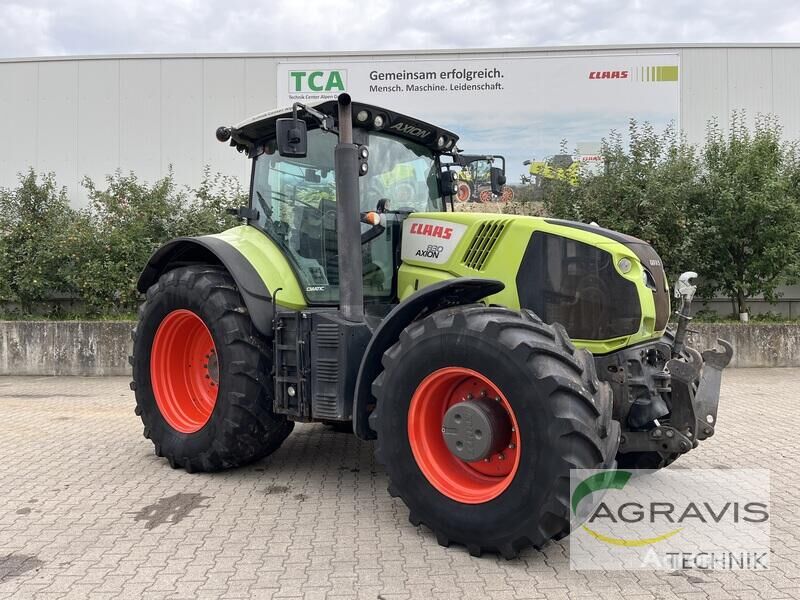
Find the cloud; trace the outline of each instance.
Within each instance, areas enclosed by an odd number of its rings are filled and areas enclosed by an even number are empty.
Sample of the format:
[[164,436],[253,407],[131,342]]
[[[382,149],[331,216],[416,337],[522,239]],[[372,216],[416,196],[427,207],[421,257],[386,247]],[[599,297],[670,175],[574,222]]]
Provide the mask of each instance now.
[[207,52],[277,52],[496,47],[634,43],[795,41],[800,24],[800,7],[796,3],[774,0],[727,0],[653,2],[638,0],[515,1],[443,0],[366,1],[344,0],[269,1],[258,3],[241,0],[0,0],[0,57],[76,54]]

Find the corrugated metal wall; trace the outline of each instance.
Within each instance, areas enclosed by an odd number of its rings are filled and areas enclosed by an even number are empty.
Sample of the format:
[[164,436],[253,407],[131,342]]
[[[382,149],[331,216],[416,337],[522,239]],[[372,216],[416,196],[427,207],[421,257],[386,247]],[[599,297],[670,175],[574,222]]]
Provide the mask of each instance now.
[[0,186],[14,186],[17,174],[31,166],[40,172],[53,171],[78,205],[86,201],[79,182],[86,176],[99,180],[118,169],[133,171],[142,179],[153,180],[166,174],[171,165],[180,184],[198,184],[204,165],[211,165],[212,170],[235,175],[245,184],[249,175],[249,163],[229,147],[217,142],[214,137],[215,128],[273,106],[275,95],[275,60],[266,58],[166,58],[63,60],[0,63],[0,127],[5,139],[0,145]]
[[85,201],[80,182],[85,175],[98,180],[117,169],[130,170],[148,181],[164,175],[172,164],[178,183],[198,184],[204,165],[211,165],[212,170],[238,176],[244,184],[248,176],[248,162],[213,137],[217,125],[234,123],[247,116],[274,107],[277,63],[283,60],[335,60],[337,56],[359,59],[445,57],[535,56],[549,54],[680,52],[681,58],[681,125],[691,142],[702,141],[707,120],[715,116],[724,119],[733,109],[778,114],[788,137],[800,138],[800,47],[665,47],[517,50],[419,53],[353,54],[318,56],[126,57],[0,61],[0,131],[5,138],[0,147],[0,186],[14,186],[17,174],[32,166],[38,171],[53,171],[78,205]]

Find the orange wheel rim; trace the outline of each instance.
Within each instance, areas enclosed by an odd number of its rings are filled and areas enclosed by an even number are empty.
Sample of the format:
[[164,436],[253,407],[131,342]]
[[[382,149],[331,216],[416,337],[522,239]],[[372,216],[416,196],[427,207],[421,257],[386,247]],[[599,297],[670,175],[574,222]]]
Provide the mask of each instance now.
[[201,318],[191,310],[179,309],[168,313],[156,331],[151,350],[150,372],[153,391],[160,413],[171,427],[182,433],[196,433],[209,421],[217,400],[219,377],[218,357],[211,333]]
[[459,202],[466,202],[470,198],[471,192],[470,186],[464,182],[458,182],[457,187],[456,200]]
[[[488,502],[503,493],[511,483],[519,467],[520,457],[519,429],[513,410],[505,396],[487,377],[473,370],[459,367],[446,367],[431,373],[420,383],[412,397],[408,414],[408,438],[415,461],[426,478],[439,492],[451,499],[465,504],[478,504]],[[473,462],[464,462],[453,454],[446,445],[443,434],[443,420],[448,408],[473,396],[487,396],[499,402],[511,424],[511,437],[506,448],[484,460]]]

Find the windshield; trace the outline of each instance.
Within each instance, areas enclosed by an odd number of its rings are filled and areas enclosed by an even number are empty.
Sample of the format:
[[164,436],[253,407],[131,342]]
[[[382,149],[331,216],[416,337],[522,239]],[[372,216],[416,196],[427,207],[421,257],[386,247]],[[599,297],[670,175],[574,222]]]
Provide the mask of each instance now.
[[370,133],[368,138],[369,154],[369,170],[366,176],[361,177],[360,184],[362,210],[375,210],[380,199],[388,199],[390,210],[426,212],[443,210],[443,204],[439,194],[437,166],[434,156],[427,148],[413,142],[379,133]]
[[[282,157],[275,151],[274,144],[268,144],[264,153],[256,158],[253,175],[251,204],[259,213],[258,220],[251,222],[263,230],[282,247],[293,264],[309,302],[332,303],[338,301],[338,264],[334,151],[338,139],[335,135],[316,129],[308,131],[308,150],[305,158]],[[372,133],[367,137],[370,154],[368,174],[359,178],[361,212],[385,211],[386,231],[362,246],[365,300],[370,301],[388,301],[392,297],[400,224],[405,212],[420,212],[442,210],[443,206],[438,190],[437,163],[431,152],[418,144],[380,133]],[[362,232],[368,231],[370,226],[362,225]]]

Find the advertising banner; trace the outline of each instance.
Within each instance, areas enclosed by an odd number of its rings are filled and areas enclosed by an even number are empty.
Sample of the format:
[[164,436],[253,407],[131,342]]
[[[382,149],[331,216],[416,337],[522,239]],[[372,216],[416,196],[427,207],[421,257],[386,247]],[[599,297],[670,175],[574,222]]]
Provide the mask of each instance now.
[[651,123],[658,131],[671,122],[679,124],[679,57],[677,53],[544,56],[516,58],[394,60],[390,59],[303,63],[285,62],[278,65],[277,96],[278,106],[333,98],[346,90],[355,100],[389,108],[449,129],[460,135],[459,147],[466,152],[500,154],[506,156],[508,181],[513,184],[538,172],[570,173],[570,165],[597,165],[601,140],[613,129],[625,134],[630,118]]

